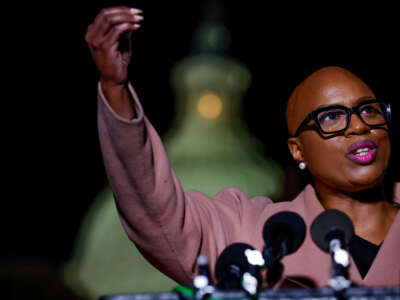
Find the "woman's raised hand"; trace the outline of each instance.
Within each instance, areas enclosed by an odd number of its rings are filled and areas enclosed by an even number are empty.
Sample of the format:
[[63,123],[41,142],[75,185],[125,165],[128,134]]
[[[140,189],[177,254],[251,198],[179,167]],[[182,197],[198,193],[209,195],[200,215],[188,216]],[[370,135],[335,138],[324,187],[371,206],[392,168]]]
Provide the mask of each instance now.
[[132,32],[136,30],[140,27],[140,23],[143,19],[141,10],[124,6],[112,7],[102,9],[95,18],[93,23],[89,25],[85,37],[85,39],[89,46],[92,55],[100,73],[102,83],[109,85],[118,85],[125,84],[128,79],[128,66],[131,59],[131,53],[132,49],[131,42],[131,38]]
[[132,32],[136,30],[140,27],[140,23],[143,19],[141,10],[124,6],[106,8],[102,9],[93,22],[88,28],[85,37],[94,60],[100,72],[100,80],[103,92],[107,100],[115,112],[122,117],[129,119],[134,117],[135,113],[127,87],[128,79],[128,66],[131,60],[132,50],[131,38]]

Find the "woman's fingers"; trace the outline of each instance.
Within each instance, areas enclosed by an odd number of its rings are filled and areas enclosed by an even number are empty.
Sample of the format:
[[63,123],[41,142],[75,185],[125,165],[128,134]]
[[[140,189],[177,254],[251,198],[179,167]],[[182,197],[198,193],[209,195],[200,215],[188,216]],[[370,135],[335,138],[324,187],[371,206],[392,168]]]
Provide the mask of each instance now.
[[138,24],[127,23],[123,23],[121,24],[115,25],[106,35],[103,40],[102,47],[104,49],[108,49],[117,43],[117,42],[122,34],[126,32],[131,32],[140,28],[140,25]]

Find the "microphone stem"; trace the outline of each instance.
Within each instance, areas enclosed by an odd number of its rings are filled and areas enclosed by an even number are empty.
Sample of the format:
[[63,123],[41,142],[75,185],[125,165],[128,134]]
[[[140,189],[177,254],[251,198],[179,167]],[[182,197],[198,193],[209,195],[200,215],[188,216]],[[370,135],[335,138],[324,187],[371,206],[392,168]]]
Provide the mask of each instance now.
[[333,263],[331,267],[331,277],[328,282],[328,285],[332,288],[337,291],[341,291],[349,287],[351,283],[348,279],[348,271],[349,263],[350,259],[348,251],[342,248],[342,243],[340,239],[332,239],[329,243],[329,249],[332,256]]
[[265,249],[264,253],[265,267],[268,268],[272,265],[277,261],[280,261],[287,253],[287,245],[285,241],[283,241],[279,243],[277,247],[269,247]]
[[280,252],[281,256],[280,254],[279,260],[285,256],[287,255],[287,245],[285,241],[282,241],[280,247],[281,251]]

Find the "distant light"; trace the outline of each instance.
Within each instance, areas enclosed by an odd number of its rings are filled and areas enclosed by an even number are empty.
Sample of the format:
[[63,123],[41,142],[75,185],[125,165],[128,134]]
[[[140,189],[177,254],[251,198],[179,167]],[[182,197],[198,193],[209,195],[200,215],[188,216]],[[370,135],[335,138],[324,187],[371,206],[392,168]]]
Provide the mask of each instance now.
[[203,117],[210,119],[214,119],[218,118],[222,111],[222,102],[220,98],[215,94],[213,93],[204,93],[199,99],[197,105],[197,109],[200,115]]

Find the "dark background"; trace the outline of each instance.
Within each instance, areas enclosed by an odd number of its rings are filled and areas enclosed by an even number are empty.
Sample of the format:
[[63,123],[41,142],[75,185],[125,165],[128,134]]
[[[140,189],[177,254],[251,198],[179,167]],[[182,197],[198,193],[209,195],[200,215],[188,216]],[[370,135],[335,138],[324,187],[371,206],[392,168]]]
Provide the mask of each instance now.
[[[134,52],[130,72],[131,79],[141,99],[147,115],[161,134],[166,132],[174,115],[173,92],[169,84],[169,72],[174,63],[190,53],[194,28],[202,18],[206,1],[98,1],[89,5],[82,1],[43,5],[24,5],[9,13],[12,18],[5,27],[3,65],[7,80],[3,80],[3,147],[5,151],[3,169],[6,178],[1,221],[2,235],[1,259],[5,262],[16,262],[37,260],[49,262],[56,266],[68,259],[74,239],[85,211],[106,181],[97,137],[96,118],[96,93],[98,74],[84,39],[86,29],[102,7],[122,4],[143,9],[145,18],[139,31],[134,34]],[[285,142],[286,138],[284,111],[285,103],[293,88],[310,73],[323,66],[338,65],[349,69],[369,84],[379,98],[393,101],[395,118],[399,85],[398,28],[394,8],[337,6],[315,7],[285,3],[280,6],[258,1],[219,1],[224,8],[225,23],[232,35],[230,54],[247,65],[253,74],[252,86],[246,95],[244,107],[244,117],[251,131],[262,140],[265,146],[265,153],[283,164],[290,162]],[[395,148],[398,143],[394,134]]]

